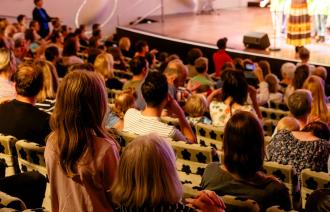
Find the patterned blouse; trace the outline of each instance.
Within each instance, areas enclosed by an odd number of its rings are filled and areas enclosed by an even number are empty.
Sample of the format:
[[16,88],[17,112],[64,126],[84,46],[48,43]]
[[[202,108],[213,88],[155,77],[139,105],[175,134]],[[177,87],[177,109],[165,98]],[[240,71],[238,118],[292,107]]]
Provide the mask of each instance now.
[[160,205],[156,207],[150,207],[132,208],[127,208],[124,206],[120,206],[120,207],[115,209],[116,212],[160,212],[158,211],[167,212],[193,212],[196,210],[184,205],[185,204],[177,203],[179,204],[169,205]]
[[236,111],[247,111],[256,114],[255,111],[251,105],[244,105],[242,106],[238,109],[231,108],[223,102],[216,101],[212,101],[210,104],[210,115],[212,120],[212,124],[215,126],[220,127],[224,127],[229,119]]
[[328,141],[320,139],[313,141],[305,141],[299,140],[293,136],[292,132],[285,130],[281,130],[274,135],[267,147],[268,159],[282,164],[288,164],[293,165],[299,177],[302,170],[306,168],[312,169],[310,170],[327,172],[327,165],[329,154],[330,149],[330,145]]

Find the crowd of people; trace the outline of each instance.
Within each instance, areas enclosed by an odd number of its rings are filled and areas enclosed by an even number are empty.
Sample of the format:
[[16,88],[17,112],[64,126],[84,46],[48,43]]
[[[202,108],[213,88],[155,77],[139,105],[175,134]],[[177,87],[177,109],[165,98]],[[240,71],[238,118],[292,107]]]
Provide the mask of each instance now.
[[[103,36],[102,30],[98,24],[93,24],[91,37],[86,32],[88,26],[82,25],[74,31],[61,23],[60,18],[50,18],[42,7],[42,0],[35,0],[36,8],[34,12],[35,19],[28,24],[26,15],[18,15],[16,24],[4,19],[0,19],[0,133],[35,142],[45,147],[45,158],[51,194],[52,211],[135,211],[139,210],[168,211],[224,211],[226,206],[218,195],[232,195],[256,200],[262,211],[277,204],[288,211],[292,206],[287,187],[277,179],[262,172],[265,160],[292,165],[298,174],[305,168],[328,173],[330,126],[330,105],[327,97],[330,93],[329,87],[325,82],[328,73],[324,67],[315,67],[309,63],[309,50],[303,47],[299,49],[300,63],[294,64],[289,62],[282,64],[281,76],[275,75],[269,62],[265,60],[257,62],[240,58],[231,58],[226,52],[227,38],[221,38],[217,43],[218,49],[211,58],[206,58],[200,49],[194,48],[187,52],[187,59],[155,49],[150,50],[147,42],[141,40],[132,45],[128,37],[117,38]],[[208,164],[200,184],[203,190],[195,198],[182,201],[183,189],[176,170],[175,154],[167,140],[185,141],[188,145],[197,143],[194,126],[199,123],[218,127],[224,130],[223,146],[224,160]],[[41,207],[42,198],[31,205],[28,193],[34,190],[26,190],[24,195],[19,195],[21,187],[15,186],[16,182],[23,182],[32,186],[40,181],[39,197],[44,192],[46,181],[42,176],[35,177],[33,171],[0,179],[0,190],[19,197],[31,207]],[[291,113],[279,121],[269,144],[265,145],[260,107],[270,107],[273,103],[286,105]],[[118,131],[133,133],[139,136],[124,148],[120,147],[116,134],[109,133]],[[162,122],[163,115],[177,118],[180,128]],[[108,103],[109,95],[116,90],[111,108]],[[210,63],[214,63],[215,71],[208,69]],[[307,207],[315,212],[312,201]],[[118,77],[117,73],[126,73],[125,77]],[[47,29],[48,22],[53,24]]]

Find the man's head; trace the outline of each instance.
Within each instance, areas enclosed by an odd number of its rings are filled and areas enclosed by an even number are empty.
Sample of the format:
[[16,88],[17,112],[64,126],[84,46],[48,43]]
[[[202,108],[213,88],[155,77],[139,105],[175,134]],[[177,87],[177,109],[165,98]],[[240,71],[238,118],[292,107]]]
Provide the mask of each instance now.
[[149,47],[147,42],[143,40],[141,40],[137,42],[135,46],[136,52],[142,53],[146,54],[145,53],[149,52]]
[[40,69],[36,69],[34,65],[26,64],[22,64],[17,71],[14,76],[15,86],[17,94],[26,97],[35,97],[39,93],[42,88],[43,84],[43,75],[41,70]]
[[146,78],[144,82],[141,87],[141,91],[144,99],[147,105],[147,107],[161,107],[162,104],[167,102],[168,90],[168,85],[166,77],[162,73],[158,72],[150,72]]
[[46,48],[45,52],[45,56],[46,60],[51,61],[49,62],[54,62],[58,59],[60,55],[59,56],[59,51],[57,47],[55,46],[50,46]]
[[302,62],[308,62],[308,61],[310,57],[310,52],[307,48],[303,47],[302,46],[299,50],[299,58],[300,58]]
[[312,97],[311,92],[305,89],[299,89],[289,96],[288,101],[288,107],[290,111],[291,114],[297,119],[303,119],[307,118],[311,111],[312,105]]
[[145,58],[141,56],[135,56],[130,62],[130,69],[134,76],[138,76],[141,75],[146,76],[146,75],[148,72],[148,66],[147,62]]
[[312,75],[315,75],[320,77],[325,81],[327,78],[327,70],[326,68],[322,66],[320,66],[316,67],[312,72]]
[[34,0],[34,4],[38,7],[42,7],[43,3],[43,0]]

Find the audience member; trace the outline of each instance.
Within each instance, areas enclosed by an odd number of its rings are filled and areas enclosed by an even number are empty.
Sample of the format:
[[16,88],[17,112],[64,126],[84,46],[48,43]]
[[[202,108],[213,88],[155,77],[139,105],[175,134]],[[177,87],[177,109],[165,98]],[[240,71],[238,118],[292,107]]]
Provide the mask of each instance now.
[[141,91],[141,87],[143,82],[145,78],[148,74],[148,66],[147,62],[144,57],[138,56],[133,58],[130,62],[130,70],[133,74],[133,75],[132,79],[126,82],[123,87],[123,90],[131,90],[131,91],[136,93],[137,97],[136,102],[136,107],[141,110],[145,108],[146,106],[145,100],[143,98]]
[[299,50],[298,55],[299,53],[299,59],[301,60],[297,65],[297,67],[301,65],[307,65],[309,67],[309,71],[312,72],[315,68],[315,66],[310,64],[309,63],[310,55],[310,51],[305,47],[300,47]]
[[131,108],[135,108],[135,97],[132,93],[132,92],[128,90],[117,93],[115,97],[114,106],[110,112],[108,116],[107,124],[106,127],[109,128],[113,128],[119,131],[122,131],[124,126],[124,121],[123,119],[125,114],[127,110]]
[[296,67],[293,63],[289,62],[285,62],[281,67],[281,73],[282,79],[280,83],[282,87],[286,88],[287,87],[292,84],[292,81],[294,77],[294,73],[296,69]]
[[263,75],[263,76],[267,76],[268,74],[272,74],[271,67],[268,61],[266,60],[262,60],[258,62],[258,66],[261,68]]
[[[150,135],[141,136],[135,139],[126,146],[122,153],[117,174],[111,192],[113,201],[118,207],[116,211],[192,211],[196,211],[181,203],[183,192],[182,185],[177,174],[175,162],[175,155],[170,145],[162,138],[155,134],[148,134]],[[210,202],[207,204],[203,204],[204,208],[197,208],[196,201],[201,201],[200,197],[189,202],[197,209],[204,211],[224,211],[225,206],[221,199],[213,193],[202,192],[201,195],[206,195]],[[212,195],[216,199],[209,198],[208,195]]]
[[265,76],[265,81],[268,85],[269,92],[269,96],[268,103],[271,102],[277,103],[279,104],[283,102],[283,95],[280,91],[279,93],[280,89],[279,80],[275,74],[269,74]]
[[125,58],[122,53],[120,48],[118,47],[111,47],[106,51],[109,53],[113,56],[114,62],[114,66],[113,64],[114,69],[118,70],[127,71],[128,67],[128,65],[125,60]]
[[288,107],[291,114],[294,118],[298,120],[300,128],[301,129],[303,129],[308,123],[308,118],[311,112],[312,104],[312,95],[310,91],[303,89],[299,89],[289,96],[288,103]]
[[77,56],[77,52],[78,53],[80,48],[80,44],[78,38],[75,34],[72,33],[68,35],[67,36],[64,41],[62,57],[63,63],[68,66],[77,63],[83,63],[83,60]]
[[[322,66],[317,66],[319,67],[316,67],[312,73],[312,75],[315,75],[321,77],[323,80],[325,82],[327,81],[327,70],[326,68]],[[325,94],[326,96],[330,96],[330,85],[327,83],[324,83]]]
[[16,71],[16,62],[15,57],[12,51],[8,49],[4,48],[0,49],[0,103],[5,101],[14,99],[16,96],[16,92],[14,84],[11,80],[11,79],[13,75]]
[[[186,119],[183,111],[176,101],[168,93],[168,85],[166,79],[164,75],[158,72],[150,72],[143,83],[141,89],[143,97],[146,102],[146,107],[143,111],[139,111],[133,108],[129,109],[126,113],[124,117],[124,127],[123,131],[131,132],[139,135],[143,135],[154,132],[158,134],[163,137],[171,138],[175,140],[187,141],[191,143],[196,143],[196,139],[194,134],[189,124]],[[171,113],[175,114],[179,120],[181,132],[174,127],[161,122],[160,118],[162,111],[166,108]]]
[[320,189],[312,192],[307,198],[306,204],[305,207],[305,212],[328,212],[330,209],[330,189]]
[[224,38],[220,38],[217,42],[217,44],[218,50],[214,53],[213,54],[213,61],[214,65],[215,77],[220,77],[223,65],[229,62],[232,62],[232,60],[230,56],[226,53],[227,43],[228,40],[225,36]]
[[122,82],[114,76],[114,72],[113,67],[114,63],[113,56],[110,54],[106,53],[102,53],[98,55],[95,60],[94,65],[95,72],[96,72],[102,75],[105,81],[105,84],[107,88],[112,89],[121,90],[123,86],[123,82]]
[[248,85],[245,78],[243,73],[241,71],[231,70],[227,70],[222,73],[222,78],[223,84],[221,94],[210,102],[210,113],[213,126],[224,127],[229,119],[233,115],[238,111],[249,111],[255,113],[253,107],[246,104],[248,95]]
[[195,69],[197,73],[195,76],[190,79],[190,80],[192,84],[196,83],[200,85],[196,91],[198,93],[209,92],[213,89],[214,85],[214,83],[207,73],[208,71],[208,59],[204,57],[200,57],[195,60]]
[[327,141],[329,141],[330,135],[330,130],[327,124],[321,121],[313,121],[306,125],[301,131],[306,132],[310,132],[315,136],[321,139],[323,139]]
[[225,128],[224,135],[224,159],[223,164],[213,162],[206,167],[201,184],[202,188],[214,191],[219,195],[232,195],[252,199],[259,204],[261,211],[265,211],[269,206],[278,205],[286,210],[290,210],[290,199],[288,191],[285,185],[278,180],[271,176],[266,175],[260,171],[263,167],[263,163],[265,155],[264,150],[264,137],[262,128],[259,122],[252,113],[241,111],[234,114],[229,120]]
[[41,90],[38,94],[36,98],[36,102],[35,106],[41,110],[50,113],[53,111],[55,105],[56,99],[55,99],[58,86],[59,85],[57,73],[55,66],[51,63],[47,61],[43,61],[41,60],[35,62],[35,68],[40,70],[42,72],[43,78],[43,86]]
[[290,131],[298,131],[300,130],[300,126],[298,121],[294,117],[288,116],[286,116],[279,120],[279,122],[277,124],[276,129],[277,131],[284,130],[284,129]]
[[303,88],[310,91],[312,95],[312,107],[311,112],[309,118],[309,120],[314,120],[318,119],[326,123],[330,126],[330,113],[327,106],[327,97],[325,96],[324,89],[324,82],[320,77],[316,76],[309,76],[304,83]]
[[137,42],[135,46],[135,53],[134,57],[141,56],[141,57],[145,57],[145,56],[149,51],[149,47],[147,42],[143,40],[141,40]]
[[125,56],[127,58],[132,58],[133,56],[133,55],[130,48],[131,48],[131,42],[129,38],[127,37],[122,37],[119,41],[118,45],[124,57]]
[[188,114],[187,119],[192,125],[196,125],[198,123],[208,124],[212,124],[212,121],[203,114],[206,114],[208,111],[208,104],[207,100],[204,95],[198,94],[192,94],[188,99],[184,107],[184,111]]
[[51,118],[51,126],[53,131],[47,141],[45,152],[45,158],[51,191],[52,211],[113,211],[113,206],[111,200],[111,196],[108,192],[112,185],[117,171],[119,156],[117,147],[114,141],[108,136],[103,124],[107,113],[107,97],[103,79],[97,73],[82,71],[75,71],[67,74],[61,83],[56,99],[56,105]]
[[195,60],[198,58],[203,57],[203,52],[198,48],[192,48],[192,49],[188,51],[187,56],[187,62],[188,74],[189,78],[191,78],[197,75],[199,73],[196,71],[195,64]]
[[35,107],[36,97],[41,90],[43,85],[43,75],[42,71],[33,65],[23,64],[19,68],[14,77],[15,81],[15,87],[17,94],[15,99],[6,103],[0,104],[0,115],[1,119],[0,124],[0,133],[7,135],[11,135],[19,139],[25,139],[29,141],[35,142],[41,145],[45,145],[45,138],[50,133],[49,120],[49,114]]

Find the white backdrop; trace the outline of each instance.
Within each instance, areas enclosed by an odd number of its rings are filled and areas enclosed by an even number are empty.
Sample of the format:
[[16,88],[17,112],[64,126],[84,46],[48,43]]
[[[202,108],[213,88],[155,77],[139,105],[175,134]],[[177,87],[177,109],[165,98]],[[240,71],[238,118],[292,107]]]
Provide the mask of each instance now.
[[[56,16],[63,20],[63,23],[68,25],[74,27],[76,22],[80,23],[89,24],[97,22],[100,23],[105,23],[109,18],[109,20],[103,28],[106,33],[113,32],[117,25],[126,25],[137,18],[149,13],[155,9],[156,7],[160,5],[161,0],[44,0],[44,8],[46,9],[50,16]],[[15,17],[19,14],[25,14],[30,18],[34,7],[33,0],[0,0],[0,15],[13,16]],[[195,7],[198,0],[164,0],[164,6],[165,14],[173,14],[191,12],[195,10]],[[217,8],[239,7],[246,6],[248,0],[214,0],[214,7]],[[161,14],[159,9],[152,13],[152,15],[157,15]]]

